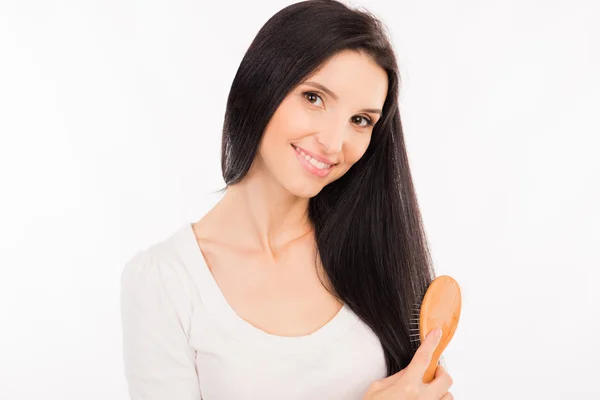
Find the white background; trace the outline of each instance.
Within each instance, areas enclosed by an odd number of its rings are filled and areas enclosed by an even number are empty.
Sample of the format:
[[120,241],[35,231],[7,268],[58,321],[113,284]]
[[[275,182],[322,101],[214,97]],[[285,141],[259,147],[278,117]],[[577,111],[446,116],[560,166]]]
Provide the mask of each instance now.
[[[136,251],[170,235],[184,223],[198,220],[219,198],[213,192],[224,186],[220,176],[220,137],[227,92],[245,50],[266,20],[291,1],[45,1],[1,0],[0,5],[0,399],[127,399],[122,367],[118,280],[125,261]],[[599,374],[600,190],[600,33],[597,1],[407,1],[366,1],[358,2],[382,18],[392,34],[402,74],[401,113],[415,182],[438,274],[452,274],[464,290],[461,323],[445,354],[456,399],[600,399]]]

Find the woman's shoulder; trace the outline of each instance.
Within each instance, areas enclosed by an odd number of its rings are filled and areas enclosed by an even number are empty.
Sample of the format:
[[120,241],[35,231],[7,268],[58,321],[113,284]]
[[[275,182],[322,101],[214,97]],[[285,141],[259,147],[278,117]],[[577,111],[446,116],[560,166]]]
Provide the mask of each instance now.
[[172,297],[190,296],[191,284],[186,262],[189,250],[186,246],[185,237],[187,225],[182,227],[167,237],[148,246],[137,250],[127,258],[121,274],[121,284],[123,293],[143,295],[151,295],[160,292],[168,292]]
[[188,249],[189,244],[184,240],[189,238],[183,234],[188,233],[183,228],[176,233],[167,238],[139,250],[132,254],[126,262],[122,270],[121,279],[120,295],[122,322],[124,329],[132,335],[147,335],[147,330],[152,329],[157,334],[166,332],[171,329],[182,329],[186,336],[190,335],[194,311],[199,309],[197,302],[198,298],[187,270],[189,261],[185,253]]

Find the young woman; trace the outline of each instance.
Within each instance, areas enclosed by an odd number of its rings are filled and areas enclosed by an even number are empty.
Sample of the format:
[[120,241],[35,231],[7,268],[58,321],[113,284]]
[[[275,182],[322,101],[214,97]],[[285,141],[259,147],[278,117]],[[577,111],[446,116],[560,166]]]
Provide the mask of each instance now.
[[451,378],[441,365],[433,383],[424,384],[420,381],[438,340],[432,333],[417,350],[409,335],[410,312],[434,277],[409,168],[398,107],[399,76],[395,56],[380,22],[366,12],[354,10],[336,1],[316,0],[294,4],[278,12],[262,27],[245,55],[234,79],[227,103],[222,140],[222,171],[227,187],[219,203],[196,223],[186,223],[168,238],[136,254],[128,262],[122,276],[122,311],[125,368],[131,399],[197,400],[234,399],[405,399],[450,400]]

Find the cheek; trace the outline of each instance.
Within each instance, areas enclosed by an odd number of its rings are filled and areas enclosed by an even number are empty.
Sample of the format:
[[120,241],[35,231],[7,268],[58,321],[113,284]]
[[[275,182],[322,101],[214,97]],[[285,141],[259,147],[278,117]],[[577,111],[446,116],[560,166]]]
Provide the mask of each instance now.
[[364,135],[366,136],[357,138],[347,146],[346,157],[345,156],[346,162],[350,166],[357,162],[365,153],[370,143],[370,135],[366,134]]
[[310,132],[311,122],[310,116],[301,109],[297,107],[293,100],[287,98],[276,111],[270,121],[265,132],[264,140],[274,145],[284,145],[302,136],[306,135],[306,132]]
[[275,114],[266,127],[260,146],[260,151],[264,158],[269,158],[277,155],[281,150],[282,146],[286,143],[288,132],[284,119],[280,114]]
[[338,174],[332,180],[336,180],[345,174],[356,162],[360,160],[366,151],[370,143],[370,135],[366,138],[361,138],[357,140],[353,140],[352,143],[347,143],[344,149],[344,163],[338,171]]

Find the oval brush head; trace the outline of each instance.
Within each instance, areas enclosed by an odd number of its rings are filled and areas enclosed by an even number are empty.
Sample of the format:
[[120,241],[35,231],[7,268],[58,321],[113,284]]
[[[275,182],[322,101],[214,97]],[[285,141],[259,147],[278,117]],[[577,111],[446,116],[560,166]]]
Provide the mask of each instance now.
[[423,382],[428,383],[433,380],[439,361],[441,355],[454,335],[456,329],[459,321],[461,310],[461,293],[459,285],[452,277],[444,275],[435,278],[429,286],[420,305],[417,305],[417,309],[414,316],[419,318],[413,318],[412,324],[418,324],[418,333],[413,334],[422,343],[427,334],[432,330],[436,328],[442,328],[442,336],[439,343],[434,352],[431,362],[424,375]]

